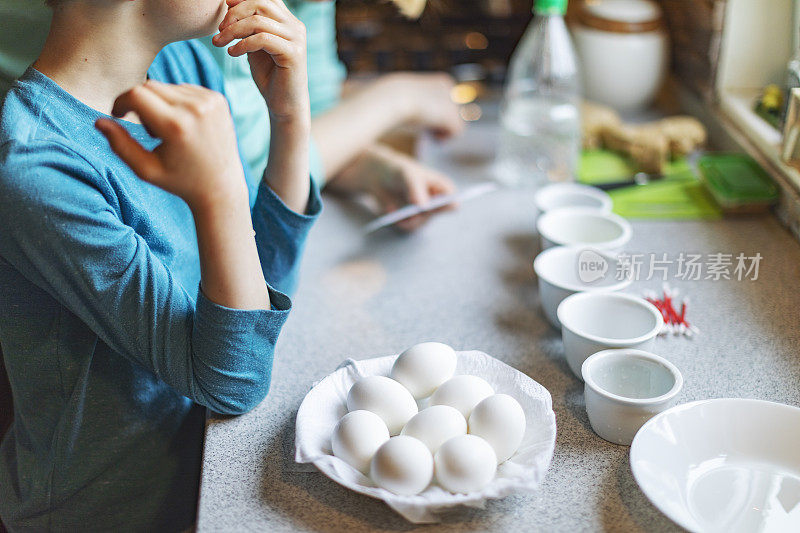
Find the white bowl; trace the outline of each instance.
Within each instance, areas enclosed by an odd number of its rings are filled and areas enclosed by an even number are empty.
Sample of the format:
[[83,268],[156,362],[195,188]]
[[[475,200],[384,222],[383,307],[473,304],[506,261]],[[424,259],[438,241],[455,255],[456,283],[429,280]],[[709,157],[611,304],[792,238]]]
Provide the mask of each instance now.
[[598,352],[590,356],[582,365],[582,375],[585,382],[585,404],[592,428],[601,438],[617,444],[629,445],[642,425],[655,415],[673,406],[683,385],[683,378],[677,367],[662,357],[641,350],[625,349],[613,349]]
[[346,399],[350,387],[361,377],[368,375],[388,375],[397,356],[388,356],[357,361],[350,359],[314,386],[304,398],[296,416],[295,459],[298,463],[313,463],[322,473],[338,483],[356,492],[380,499],[408,520],[415,523],[437,522],[441,520],[440,511],[461,505],[482,507],[488,499],[502,498],[513,493],[534,491],[538,488],[549,467],[554,452],[556,433],[556,420],[549,391],[525,374],[480,351],[458,351],[456,375],[468,374],[478,376],[486,380],[496,392],[510,395],[521,405],[525,414],[526,428],[522,443],[513,456],[499,466],[494,480],[481,490],[466,494],[453,494],[434,483],[418,495],[410,496],[399,496],[377,486],[366,476],[331,453],[331,433],[337,422],[347,412]]
[[634,438],[630,453],[631,470],[642,491],[654,505],[675,522],[687,530],[698,532],[800,531],[800,408],[755,399],[712,399],[680,405],[658,415],[645,424]]
[[595,208],[581,207],[565,207],[549,211],[538,218],[537,223],[537,229],[541,239],[542,250],[557,245],[576,245],[608,250],[616,250],[628,243],[632,235],[632,229],[629,223],[624,218],[612,213],[604,213]]
[[[539,254],[534,261],[534,267],[538,280],[540,303],[549,322],[557,328],[561,327],[557,314],[558,305],[567,297],[578,292],[593,291],[616,291],[625,289],[632,282],[631,269],[619,269],[616,255],[581,247],[563,247],[559,246],[550,248]],[[623,279],[617,279],[617,271],[622,271],[625,275]]]
[[597,209],[606,213],[611,212],[613,203],[609,195],[605,192],[595,187],[576,183],[553,183],[538,190],[534,198],[534,202],[540,214],[559,208],[570,207],[584,207]]
[[656,337],[663,327],[663,317],[656,307],[641,298],[626,294],[602,292],[585,292],[575,294],[564,299],[557,309],[557,316],[562,326],[562,337],[566,358],[570,368],[577,377],[582,379],[581,368],[585,360],[594,353],[611,348],[627,348],[651,351]]

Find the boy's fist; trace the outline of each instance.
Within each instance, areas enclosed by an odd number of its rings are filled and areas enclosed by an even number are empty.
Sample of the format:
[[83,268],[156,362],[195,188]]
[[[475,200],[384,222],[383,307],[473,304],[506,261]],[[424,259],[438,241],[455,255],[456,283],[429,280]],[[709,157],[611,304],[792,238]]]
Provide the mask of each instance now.
[[112,112],[118,118],[134,112],[151,134],[163,142],[151,152],[140,144],[118,123],[109,119],[99,119],[95,125],[107,138],[111,147],[119,156],[140,178],[180,197],[193,209],[228,200],[235,202],[247,201],[247,191],[234,128],[227,100],[219,93],[199,86],[166,84],[154,81],[149,81],[118,96]]

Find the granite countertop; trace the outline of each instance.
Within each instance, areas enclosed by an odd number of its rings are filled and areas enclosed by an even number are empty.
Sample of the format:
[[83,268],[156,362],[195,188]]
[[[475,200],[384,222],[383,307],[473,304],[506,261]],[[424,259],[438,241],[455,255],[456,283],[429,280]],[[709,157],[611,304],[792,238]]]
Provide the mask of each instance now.
[[[251,413],[235,418],[210,418],[207,426],[198,519],[198,531],[395,531],[418,530],[455,531],[671,531],[679,529],[651,505],[638,488],[630,472],[627,447],[611,444],[592,433],[584,407],[583,386],[571,373],[565,361],[559,333],[552,329],[541,314],[532,262],[539,248],[531,193],[503,190],[467,203],[456,212],[438,216],[419,232],[405,236],[388,229],[366,237],[359,230],[369,217],[351,205],[330,197],[309,241],[295,307],[279,341],[269,397]],[[445,342],[460,350],[479,348],[529,375],[551,391],[558,426],[557,441],[552,465],[539,491],[489,502],[484,510],[463,509],[447,514],[440,525],[414,526],[380,502],[349,491],[316,472],[299,472],[293,461],[294,416],[307,389],[349,357],[359,359],[396,353],[425,339]],[[674,362],[686,378],[680,402],[719,397],[747,397],[800,405],[800,246],[772,215],[706,222],[633,221],[634,235],[627,251],[664,254],[674,260],[680,252],[762,254],[758,280],[670,280],[671,285],[692,297],[687,317],[702,331],[696,339],[658,338],[654,350]],[[423,159],[451,175],[462,186],[485,180],[498,127],[488,120],[473,124],[464,137],[443,146],[424,149]],[[646,272],[627,292],[661,289],[662,280],[646,281]]]

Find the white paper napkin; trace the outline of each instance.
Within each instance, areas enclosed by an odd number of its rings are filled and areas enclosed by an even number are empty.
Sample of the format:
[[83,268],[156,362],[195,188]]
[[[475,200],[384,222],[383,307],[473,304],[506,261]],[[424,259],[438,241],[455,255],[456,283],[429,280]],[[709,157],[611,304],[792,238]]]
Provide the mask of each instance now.
[[437,513],[454,506],[461,505],[482,508],[487,499],[504,497],[517,491],[534,491],[540,484],[549,466],[555,446],[556,423],[550,394],[546,389],[526,375],[490,356],[478,351],[458,352],[457,375],[469,374],[481,377],[490,383],[497,393],[504,393],[513,397],[521,404],[526,415],[526,432],[519,450],[510,459],[499,466],[495,480],[481,491],[468,494],[452,494],[434,483],[421,493],[414,496],[400,496],[378,487],[368,478],[340,459],[333,456],[331,450],[331,433],[336,423],[346,412],[346,396],[351,386],[361,377],[368,375],[388,375],[396,355],[358,361],[348,359],[338,369],[314,386],[302,402],[296,417],[295,460],[299,463],[312,463],[323,473],[338,483],[355,491],[382,500],[409,521],[415,523],[440,522]]

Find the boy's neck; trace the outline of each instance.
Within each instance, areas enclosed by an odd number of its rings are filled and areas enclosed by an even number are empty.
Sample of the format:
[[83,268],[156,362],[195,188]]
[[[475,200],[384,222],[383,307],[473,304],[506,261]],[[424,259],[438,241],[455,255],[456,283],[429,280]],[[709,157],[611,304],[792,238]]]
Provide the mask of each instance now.
[[[167,42],[162,42],[148,31],[146,14],[136,11],[138,2],[115,3],[117,7],[106,11],[86,10],[81,2],[66,2],[64,7],[55,9],[50,31],[41,54],[33,66],[38,70],[52,79],[73,96],[90,107],[105,114],[110,114],[115,99],[122,93],[146,80],[147,71],[160,50]],[[131,116],[127,116],[127,120],[137,120]]]

